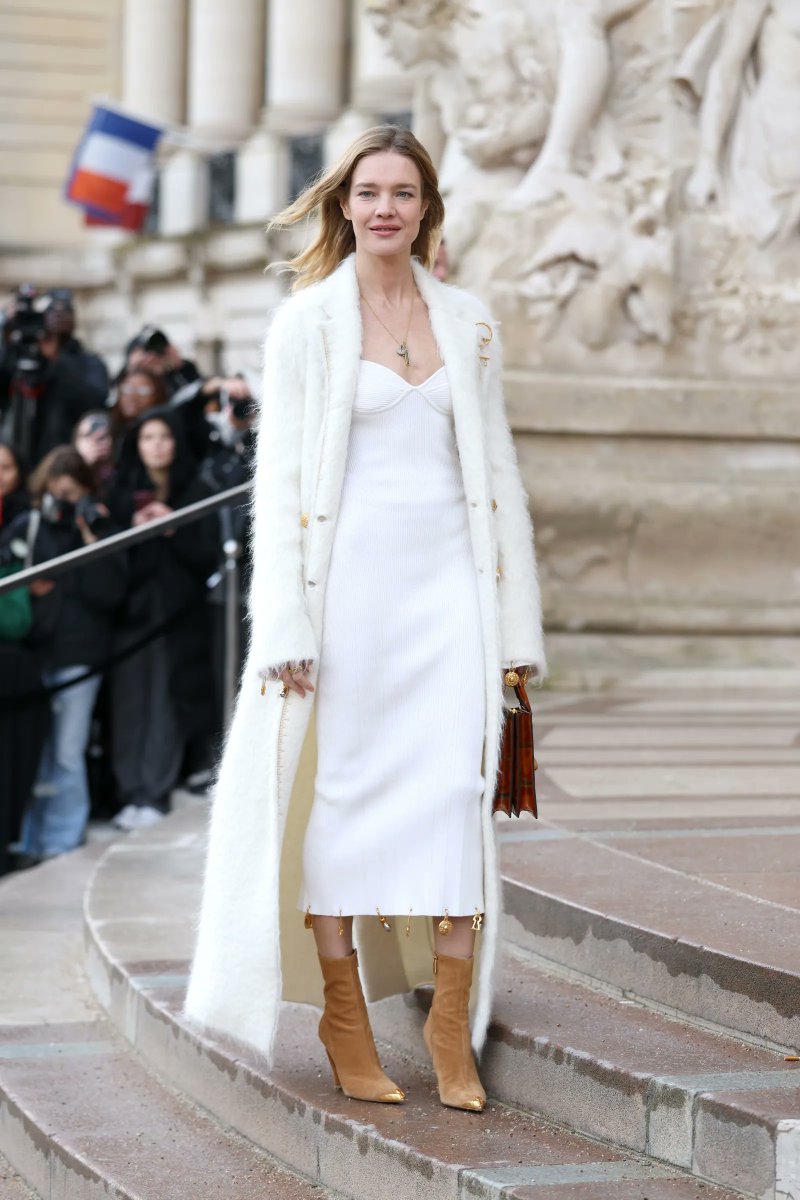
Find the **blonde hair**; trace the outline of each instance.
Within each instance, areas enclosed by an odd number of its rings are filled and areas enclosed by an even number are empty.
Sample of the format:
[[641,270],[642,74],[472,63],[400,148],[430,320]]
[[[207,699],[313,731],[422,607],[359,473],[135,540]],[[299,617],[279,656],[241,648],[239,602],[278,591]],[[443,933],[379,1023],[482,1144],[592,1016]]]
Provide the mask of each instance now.
[[390,151],[404,156],[416,164],[422,178],[422,201],[428,205],[410,254],[417,256],[427,268],[432,267],[439,244],[444,217],[444,205],[438,189],[437,173],[429,154],[410,130],[394,125],[382,125],[369,128],[349,146],[340,159],[304,190],[296,200],[272,219],[269,229],[293,225],[315,213],[319,214],[319,230],[313,242],[288,263],[296,275],[291,290],[297,290],[326,278],[356,247],[352,223],[346,219],[341,208],[341,201],[346,199],[354,170],[361,159],[369,155]]

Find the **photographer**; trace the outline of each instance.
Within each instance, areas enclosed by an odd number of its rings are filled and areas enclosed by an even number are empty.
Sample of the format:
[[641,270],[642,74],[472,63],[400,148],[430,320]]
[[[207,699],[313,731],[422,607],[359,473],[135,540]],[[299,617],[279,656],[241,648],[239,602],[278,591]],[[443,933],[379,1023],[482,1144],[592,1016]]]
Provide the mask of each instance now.
[[182,388],[200,379],[200,374],[194,362],[185,358],[160,329],[148,324],[143,327],[128,344],[126,348],[126,359],[122,374],[129,374],[136,371],[143,371],[162,378],[166,398],[170,399]]
[[80,356],[67,351],[64,337],[47,325],[46,314],[51,302],[47,296],[40,296],[34,288],[25,285],[6,309],[0,349],[0,425],[5,436],[30,463],[38,462],[55,446],[68,442],[75,423],[85,411],[104,402],[105,398],[86,378],[85,364]]
[[[42,666],[42,680],[49,689],[71,684],[51,697],[51,729],[42,754],[33,793],[25,813],[19,852],[29,863],[71,850],[82,842],[89,808],[85,758],[92,714],[100,682],[100,675],[83,678],[92,668],[102,667],[109,654],[112,615],[125,596],[127,577],[123,556],[115,555],[71,571],[53,581],[39,579],[28,588],[33,598],[34,624],[28,640],[37,648]],[[31,496],[41,516],[32,545],[34,565],[93,543],[113,530],[108,511],[94,499],[92,471],[72,446],[60,446],[49,453],[30,479]],[[0,542],[0,560],[24,554],[30,534],[29,517],[24,514],[11,523]]]
[[94,410],[85,414],[78,423],[73,431],[72,444],[92,471],[94,482],[93,493],[102,498],[106,495],[115,473],[114,446],[111,427],[112,419],[109,410]]
[[109,393],[110,385],[107,367],[101,357],[89,352],[75,335],[75,314],[71,289],[59,288],[50,290],[48,294],[48,304],[44,312],[44,321],[46,333],[57,336],[61,353],[74,359],[80,372],[87,401],[91,400],[92,405],[99,406],[104,404]]

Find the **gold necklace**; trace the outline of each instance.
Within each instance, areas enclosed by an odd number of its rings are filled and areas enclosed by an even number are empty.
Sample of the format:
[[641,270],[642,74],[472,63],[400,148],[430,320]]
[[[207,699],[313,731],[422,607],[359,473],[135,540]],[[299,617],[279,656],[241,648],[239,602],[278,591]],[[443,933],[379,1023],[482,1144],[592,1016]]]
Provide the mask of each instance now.
[[[410,360],[408,346],[408,338],[413,315],[413,310],[415,298],[415,294],[412,290],[408,324],[405,335],[403,339],[396,348],[396,354],[403,359],[407,369],[410,365]],[[360,291],[361,298],[382,326],[390,336],[393,341],[397,341],[396,337],[380,317],[368,300],[364,294]]]

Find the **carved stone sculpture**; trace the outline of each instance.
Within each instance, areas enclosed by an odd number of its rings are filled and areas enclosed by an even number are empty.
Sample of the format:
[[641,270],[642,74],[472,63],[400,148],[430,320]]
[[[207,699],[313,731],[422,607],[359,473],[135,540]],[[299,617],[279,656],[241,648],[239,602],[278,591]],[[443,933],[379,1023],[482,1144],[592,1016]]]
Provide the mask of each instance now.
[[503,319],[517,365],[630,372],[655,369],[692,374],[756,373],[797,371],[800,360],[800,89],[800,0],[571,0],[374,0],[375,19],[393,54],[419,77],[415,116],[422,127],[441,131],[440,178],[446,201],[448,252],[457,276],[481,290]]

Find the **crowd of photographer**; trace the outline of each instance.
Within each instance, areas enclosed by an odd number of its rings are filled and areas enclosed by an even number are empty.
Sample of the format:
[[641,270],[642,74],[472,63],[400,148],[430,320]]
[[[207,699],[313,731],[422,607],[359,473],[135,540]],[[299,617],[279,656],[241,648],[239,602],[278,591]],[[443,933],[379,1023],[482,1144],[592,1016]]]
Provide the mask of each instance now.
[[[0,870],[33,864],[81,845],[91,810],[107,814],[120,829],[141,828],[160,820],[181,777],[210,768],[222,722],[221,545],[233,541],[242,548],[241,569],[247,571],[247,508],[243,505],[223,509],[61,574],[0,594]],[[254,404],[244,378],[203,378],[159,330],[147,325],[126,347],[123,368],[111,384],[103,361],[87,352],[75,336],[72,300],[65,290],[41,296],[25,287],[5,311],[0,350],[0,577],[47,561],[128,528],[141,526],[248,479],[253,443]]]

